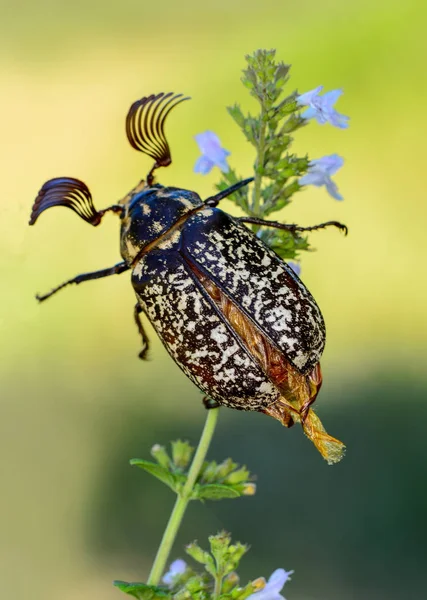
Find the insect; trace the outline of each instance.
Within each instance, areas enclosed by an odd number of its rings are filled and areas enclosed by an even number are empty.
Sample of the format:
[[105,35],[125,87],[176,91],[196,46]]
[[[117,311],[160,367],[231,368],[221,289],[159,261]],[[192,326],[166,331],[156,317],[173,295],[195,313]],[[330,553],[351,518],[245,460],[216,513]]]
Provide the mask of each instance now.
[[245,224],[251,224],[282,229],[292,232],[322,229],[331,225],[346,231],[345,225],[333,221],[310,227],[304,227],[247,217],[232,217],[217,207],[220,201],[251,182],[252,178],[246,179],[203,201],[196,192],[155,183],[154,171],[171,164],[171,153],[164,131],[165,120],[172,109],[188,99],[180,94],[162,93],[145,97],[133,103],[126,117],[126,133],[131,146],[155,161],[147,176],[118,203],[100,211],[96,211],[89,188],[79,179],[62,177],[49,180],[42,187],[34,203],[30,221],[31,226],[45,209],[55,206],[67,206],[92,226],[98,226],[106,212],[116,213],[121,221],[120,248],[123,260],[112,267],[78,275],[37,299],[42,302],[66,286],[129,271],[136,298],[134,317],[142,342],[141,359],[146,358],[150,343],[140,316],[146,316],[172,358],[205,395],[206,408],[222,405],[238,409],[260,411],[277,419],[287,428],[299,421],[305,433],[329,463],[340,461],[345,445],[327,434],[312,407],[323,380],[319,362],[325,343],[325,329],[323,317],[313,297],[291,268],[256,236]]

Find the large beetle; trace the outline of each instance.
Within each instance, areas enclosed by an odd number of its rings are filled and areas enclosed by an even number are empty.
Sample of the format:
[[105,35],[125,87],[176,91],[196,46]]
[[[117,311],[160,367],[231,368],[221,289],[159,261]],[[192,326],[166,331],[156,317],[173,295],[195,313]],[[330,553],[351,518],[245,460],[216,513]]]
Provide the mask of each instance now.
[[188,98],[177,95],[160,93],[143,98],[132,105],[126,119],[127,138],[134,148],[150,156],[155,162],[147,177],[118,203],[100,211],[95,210],[89,188],[78,179],[61,177],[50,180],[43,185],[34,203],[30,224],[34,224],[41,213],[52,206],[67,206],[92,225],[97,226],[107,211],[115,212],[121,219],[121,253],[123,261],[110,268],[79,275],[37,299],[43,301],[67,285],[130,271],[137,302],[133,314],[144,345],[139,357],[144,358],[150,345],[141,320],[141,312],[146,315],[169,353],[184,372],[206,395],[206,407],[223,405],[238,409],[260,411],[272,416],[289,428],[296,420],[329,463],[336,462],[343,456],[344,444],[327,434],[311,406],[317,396],[322,380],[319,362],[325,343],[325,329],[323,317],[313,297],[291,268],[250,230],[245,223],[285,229],[291,232],[318,229],[331,225],[346,229],[342,224],[331,222],[308,228],[251,218],[234,218],[216,207],[220,201],[253,179],[247,179],[203,201],[196,192],[155,184],[154,171],[171,163],[171,154],[164,132],[165,119],[172,108]]

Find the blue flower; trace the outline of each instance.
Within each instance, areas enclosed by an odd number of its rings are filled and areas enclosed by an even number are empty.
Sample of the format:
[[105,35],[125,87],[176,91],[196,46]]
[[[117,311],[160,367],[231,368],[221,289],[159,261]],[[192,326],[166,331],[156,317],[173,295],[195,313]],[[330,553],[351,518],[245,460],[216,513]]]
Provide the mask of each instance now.
[[287,261],[288,266],[295,272],[297,276],[299,276],[301,272],[301,267],[300,263],[297,263],[293,261]]
[[170,587],[173,585],[176,578],[183,574],[187,570],[187,565],[184,560],[178,559],[172,562],[167,573],[163,576],[162,581]]
[[264,588],[248,596],[246,600],[286,600],[280,593],[280,592],[285,584],[290,578],[294,571],[286,571],[283,569],[276,569],[273,573],[266,584]]
[[308,106],[309,108],[300,115],[305,119],[316,118],[317,122],[321,124],[330,123],[334,126],[343,129],[349,126],[348,121],[350,117],[338,113],[333,107],[337,100],[342,95],[343,91],[339,89],[330,91],[321,96],[318,93],[323,90],[323,85],[318,87],[297,97],[297,103],[301,106]]
[[225,158],[231,153],[223,148],[217,135],[209,130],[194,136],[197,143],[202,154],[202,156],[198,158],[194,167],[194,172],[203,174],[204,175],[210,172],[213,167],[218,166],[222,172],[229,172],[229,167]]
[[331,196],[337,200],[343,200],[343,196],[338,191],[336,184],[331,179],[331,175],[335,174],[343,165],[344,159],[337,154],[334,154],[310,161],[307,174],[299,179],[299,185],[311,185],[320,186],[325,185],[328,192]]

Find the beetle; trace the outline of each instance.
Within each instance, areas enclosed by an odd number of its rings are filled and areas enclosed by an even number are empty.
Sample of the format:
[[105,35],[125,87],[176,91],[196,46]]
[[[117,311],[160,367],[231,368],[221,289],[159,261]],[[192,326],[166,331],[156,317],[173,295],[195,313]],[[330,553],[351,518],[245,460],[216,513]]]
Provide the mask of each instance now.
[[295,232],[321,229],[331,225],[347,231],[344,225],[333,221],[310,227],[303,227],[249,217],[235,218],[218,208],[220,201],[254,180],[248,178],[204,200],[195,191],[163,186],[155,182],[154,171],[171,164],[171,153],[164,131],[165,120],[172,109],[188,99],[181,94],[159,93],[144,97],[132,104],[126,118],[126,133],[132,147],[154,159],[154,164],[147,176],[119,202],[103,210],[96,211],[89,188],[79,179],[64,177],[51,179],[42,186],[34,203],[30,220],[32,226],[42,212],[53,206],[67,206],[92,226],[97,226],[106,212],[116,213],[121,220],[120,251],[123,260],[112,267],[78,275],[36,299],[42,302],[66,286],[129,271],[137,300],[134,310],[134,319],[142,340],[141,359],[146,358],[150,343],[140,316],[145,314],[171,357],[205,395],[204,401],[207,408],[222,405],[243,410],[256,410],[276,418],[287,428],[300,421],[305,432],[329,463],[340,461],[344,448],[342,442],[328,435],[312,407],[323,381],[319,362],[325,344],[325,326],[321,312],[314,298],[291,268],[246,226],[252,224]]

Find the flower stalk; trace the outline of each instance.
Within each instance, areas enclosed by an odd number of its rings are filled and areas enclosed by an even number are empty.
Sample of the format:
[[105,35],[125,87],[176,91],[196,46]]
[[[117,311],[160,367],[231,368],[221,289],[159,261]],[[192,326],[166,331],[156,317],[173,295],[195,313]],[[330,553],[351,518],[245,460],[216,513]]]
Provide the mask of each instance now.
[[178,494],[173,510],[171,514],[150,573],[148,581],[148,585],[158,585],[162,576],[178,531],[180,526],[188,504],[191,499],[196,481],[202,467],[214,433],[219,415],[219,408],[208,409],[205,425],[193,460],[188,475],[185,485]]
[[[261,106],[260,122],[259,124],[260,128],[258,146],[258,154],[255,169],[255,177],[253,193],[252,208],[252,216],[257,217],[262,217],[261,204],[261,187],[263,171],[265,151],[265,137],[266,133],[265,110],[263,102]],[[255,228],[259,230],[259,227]]]

